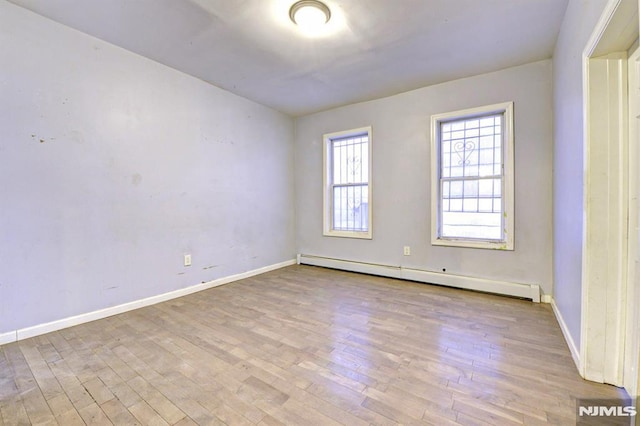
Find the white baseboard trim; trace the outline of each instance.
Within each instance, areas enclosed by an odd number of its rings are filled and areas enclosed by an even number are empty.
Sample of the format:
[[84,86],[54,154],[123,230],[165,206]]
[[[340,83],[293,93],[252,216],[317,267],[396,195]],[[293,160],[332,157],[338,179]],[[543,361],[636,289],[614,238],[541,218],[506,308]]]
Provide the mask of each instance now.
[[0,345],[6,344],[8,343],[15,342],[17,339],[17,332],[15,331],[10,331],[12,332],[8,332],[0,334]]
[[9,332],[0,334],[0,345],[17,341],[44,334],[66,328],[104,318],[136,309],[152,305],[236,281],[278,269],[296,264],[296,259],[290,260],[237,274],[220,278],[185,288],[115,306],[46,323]]
[[555,299],[552,298],[551,303],[552,309],[560,327],[571,354],[574,362],[579,373],[582,375],[582,371],[580,361],[580,353],[571,335],[559,309],[556,304]]
[[299,263],[368,274],[435,284],[512,296],[530,299],[535,303],[540,303],[540,287],[536,284],[525,284],[512,282],[493,280],[453,274],[406,268],[402,267],[345,260],[301,254],[297,256]]

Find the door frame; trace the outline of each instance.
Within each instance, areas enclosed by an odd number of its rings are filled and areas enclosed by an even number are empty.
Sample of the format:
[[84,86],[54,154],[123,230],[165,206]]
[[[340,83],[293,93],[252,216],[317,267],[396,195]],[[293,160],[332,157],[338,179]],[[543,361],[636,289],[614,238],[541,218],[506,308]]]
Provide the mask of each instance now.
[[628,64],[629,96],[629,219],[628,272],[626,334],[623,379],[623,385],[630,395],[634,395],[637,399],[640,383],[640,174],[639,170],[640,166],[640,48],[637,41],[634,46],[634,51],[629,53]]
[[[628,303],[629,292],[635,290],[635,262],[630,262],[629,254],[634,252],[638,242],[629,226],[630,208],[636,208],[629,200],[637,199],[638,193],[630,194],[629,189],[637,191],[635,184],[630,184],[629,171],[637,169],[638,161],[629,157],[628,79],[627,51],[638,37],[639,26],[638,13],[638,0],[610,0],[607,5],[583,52],[584,172],[582,283],[582,307],[579,369],[582,376],[589,380],[623,386],[632,368],[636,370],[638,366],[625,354],[640,337],[637,331],[629,328],[630,321],[637,316],[638,304]],[[637,378],[634,384],[626,384],[637,393]]]

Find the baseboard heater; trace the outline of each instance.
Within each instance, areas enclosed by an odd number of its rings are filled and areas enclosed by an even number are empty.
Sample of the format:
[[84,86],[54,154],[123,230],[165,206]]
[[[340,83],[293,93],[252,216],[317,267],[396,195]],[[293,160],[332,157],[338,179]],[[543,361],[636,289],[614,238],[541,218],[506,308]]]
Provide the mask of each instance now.
[[298,264],[310,265],[387,277],[441,285],[458,288],[480,291],[529,299],[536,303],[540,303],[541,296],[539,284],[527,284],[486,279],[460,275],[408,268],[397,266],[378,264],[302,254],[297,254],[297,260]]

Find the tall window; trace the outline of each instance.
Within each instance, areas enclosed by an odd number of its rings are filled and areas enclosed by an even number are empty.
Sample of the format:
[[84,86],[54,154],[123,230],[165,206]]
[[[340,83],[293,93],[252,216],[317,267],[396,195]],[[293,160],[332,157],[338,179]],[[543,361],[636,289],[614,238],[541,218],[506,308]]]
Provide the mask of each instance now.
[[359,238],[372,238],[371,225],[371,186],[370,182],[371,162],[371,128],[367,127],[343,132],[324,134],[324,141],[324,235],[333,236]]
[[513,162],[513,102],[500,104],[432,116],[432,244],[513,250],[514,211]]

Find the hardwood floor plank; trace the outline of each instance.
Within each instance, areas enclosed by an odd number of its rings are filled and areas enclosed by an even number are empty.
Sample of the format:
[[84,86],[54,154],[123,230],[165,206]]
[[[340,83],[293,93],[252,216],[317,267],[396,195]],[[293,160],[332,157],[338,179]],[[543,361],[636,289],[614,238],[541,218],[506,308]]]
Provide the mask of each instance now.
[[174,426],[197,426],[200,425],[193,420],[191,418],[185,417],[185,418],[175,424]]
[[394,422],[406,425],[421,424],[422,414],[417,418],[411,416],[404,410],[404,406],[396,408],[391,401],[381,401],[370,397],[366,397],[362,404],[362,406],[383,416]]
[[368,409],[362,405],[366,397],[362,394],[341,386],[332,383],[327,380],[324,383],[314,384],[308,388],[308,392],[316,397],[337,407],[360,419],[372,424],[381,425],[389,425],[394,423],[390,419],[383,416],[372,410]]
[[176,405],[189,416],[179,422],[180,423],[192,419],[197,425],[223,425],[225,424],[220,418],[204,407],[196,400],[178,400],[180,401],[175,401]]
[[155,410],[164,420],[170,424],[175,423],[185,417],[187,416],[151,384],[140,377],[137,377],[127,382],[127,383],[142,399],[147,402],[149,406]]
[[99,406],[111,422],[115,425],[139,425],[141,424],[117,398],[114,398],[107,401]]
[[291,384],[276,378],[273,384],[273,386],[289,394],[291,398],[295,400],[300,406],[312,406],[321,414],[330,418],[335,421],[351,426],[365,426],[370,423],[365,421],[342,409],[304,390],[297,389]]
[[70,411],[75,411],[75,408],[69,399],[65,392],[59,395],[48,400],[46,400],[51,410],[55,417],[58,417]]
[[85,388],[89,393],[93,399],[97,403],[95,404],[101,405],[105,402],[109,401],[115,397],[113,394],[98,377],[94,378],[94,379],[87,381],[83,384]]
[[238,417],[239,421],[244,422],[246,418],[247,421],[255,423],[259,422],[266,417],[266,413],[263,408],[252,404],[252,396],[241,392],[233,391],[224,387],[214,393],[206,396],[199,399],[202,405],[206,407],[217,416],[223,420]]
[[128,384],[123,382],[123,383],[116,384],[110,387],[110,389],[119,401],[127,408],[143,400]]
[[[36,424],[53,423],[55,418],[41,390],[25,363],[14,369],[18,376],[16,382],[19,393],[19,402],[24,408],[31,423]],[[15,362],[19,362],[17,358]]]
[[155,426],[165,426],[169,424],[148,404],[143,400],[128,408],[133,415],[140,423],[144,425]]
[[491,424],[510,425],[521,425],[524,421],[524,417],[521,413],[505,408],[500,407],[492,403],[485,400],[481,400],[470,398],[459,398],[454,400],[452,409],[458,413],[462,413],[468,416],[476,418]]
[[23,425],[30,424],[30,420],[21,398],[17,397],[13,397],[0,400],[0,424],[13,425]]
[[[394,420],[401,421],[401,417],[393,413],[391,409],[395,410],[395,407],[402,407],[402,414],[417,420],[422,418],[426,409],[426,405],[422,403],[410,400],[409,401],[400,399],[398,396],[387,392],[380,391],[372,387],[367,387],[363,393],[367,396],[362,405],[368,408],[376,407],[375,411]],[[383,413],[377,409],[382,405],[388,405],[388,408],[385,408]],[[384,413],[393,414],[390,416]]]
[[74,409],[55,417],[55,421],[56,419],[58,425],[65,426],[82,426],[86,424],[78,412]]
[[87,425],[114,425],[109,419],[102,409],[95,403],[91,403],[85,407],[78,411],[78,412],[84,421]]
[[0,424],[80,424],[273,425],[342,424],[351,426],[411,424],[443,425],[574,424],[576,398],[618,398],[625,393],[614,387],[584,381],[578,374],[550,306],[510,298],[300,265],[289,267],[152,306],[0,347]]
[[460,412],[457,416],[457,423],[462,425],[469,426],[496,426],[496,423],[486,422],[477,418],[468,415],[464,413]]

